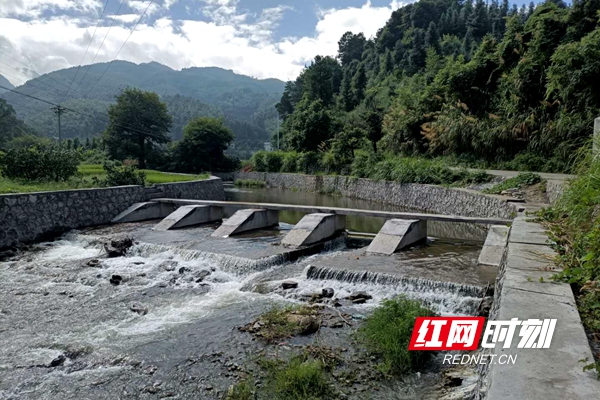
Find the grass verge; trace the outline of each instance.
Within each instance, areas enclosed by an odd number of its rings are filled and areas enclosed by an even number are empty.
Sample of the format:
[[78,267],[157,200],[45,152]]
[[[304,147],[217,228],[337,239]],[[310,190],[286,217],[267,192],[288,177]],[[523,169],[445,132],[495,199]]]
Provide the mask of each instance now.
[[[0,176],[0,194],[54,191],[98,187],[96,182],[105,178],[106,175],[101,164],[81,164],[78,169],[78,175],[64,182],[45,181],[39,182],[34,182],[16,181]],[[182,182],[207,179],[209,174],[195,175],[175,174],[152,170],[143,170],[146,174],[146,184],[151,185],[156,184]]]
[[420,316],[434,316],[433,312],[422,306],[419,301],[410,300],[403,296],[390,300],[385,300],[364,322],[357,332],[358,340],[364,344],[369,351],[381,357],[379,368],[381,372],[387,375],[401,375],[422,368],[429,358],[430,353],[421,351],[409,351],[408,347],[416,318]]

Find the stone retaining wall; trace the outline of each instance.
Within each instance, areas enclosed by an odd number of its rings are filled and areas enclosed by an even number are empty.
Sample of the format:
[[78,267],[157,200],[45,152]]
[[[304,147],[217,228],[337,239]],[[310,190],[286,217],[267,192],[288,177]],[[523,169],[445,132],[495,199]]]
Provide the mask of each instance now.
[[212,176],[207,180],[174,183],[158,184],[153,186],[163,192],[162,198],[179,198],[199,200],[225,200],[225,196],[222,181],[219,177]]
[[[124,186],[119,187],[16,194],[0,195],[0,249],[40,240],[63,232],[67,230],[109,223],[114,217],[134,203],[147,201],[143,186]],[[162,197],[197,199],[200,200],[225,200],[222,182],[219,178],[212,177],[208,180],[156,185],[163,193]]]
[[454,189],[433,185],[409,184],[339,176],[317,176],[297,174],[251,172],[247,173],[237,172],[234,177],[238,179],[253,179],[263,181],[270,187],[283,188],[326,193],[337,193],[343,196],[404,206],[425,211],[443,214],[468,216],[513,218],[517,210],[515,205],[498,196],[484,195],[475,191],[463,189]]

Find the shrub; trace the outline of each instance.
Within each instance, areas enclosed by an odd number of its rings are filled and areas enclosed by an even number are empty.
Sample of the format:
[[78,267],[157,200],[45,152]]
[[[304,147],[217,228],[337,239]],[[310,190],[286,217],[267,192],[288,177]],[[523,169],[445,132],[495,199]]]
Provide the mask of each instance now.
[[267,152],[265,156],[265,160],[267,167],[267,171],[277,173],[281,170],[283,163],[284,156],[285,152],[275,151]]
[[112,186],[139,185],[145,185],[146,175],[143,171],[138,170],[136,162],[131,160],[125,160],[122,166],[117,164],[108,162],[103,165],[103,167],[106,172],[106,186]]
[[255,153],[254,153],[251,159],[251,161],[254,166],[254,170],[258,172],[268,172],[267,169],[268,169],[266,159],[267,152],[265,151],[259,151]]
[[319,171],[320,167],[320,158],[318,152],[307,152],[303,153],[299,153],[297,161],[297,172],[309,174],[313,174]]
[[386,300],[368,317],[358,331],[358,337],[366,346],[368,350],[382,357],[380,369],[383,373],[388,374],[401,375],[422,368],[430,356],[430,352],[409,351],[408,347],[415,322],[417,316],[434,316],[433,312],[422,306],[419,301],[410,300],[403,296],[390,300]]
[[75,175],[81,158],[80,153],[76,151],[52,146],[54,147],[33,147],[16,149],[12,149],[6,152],[0,160],[0,167],[2,170],[2,175],[10,179],[20,179],[28,181],[45,181],[49,180],[60,181],[66,181]]
[[286,152],[285,154],[284,152],[283,164],[281,168],[281,172],[292,173],[298,172],[297,171],[297,167],[299,156],[299,154],[295,152]]

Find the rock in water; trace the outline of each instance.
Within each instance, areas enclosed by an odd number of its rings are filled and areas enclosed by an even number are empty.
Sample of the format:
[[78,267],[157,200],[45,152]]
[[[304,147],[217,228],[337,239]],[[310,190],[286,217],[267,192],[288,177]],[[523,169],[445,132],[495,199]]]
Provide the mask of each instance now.
[[328,298],[332,298],[334,295],[334,289],[332,288],[326,288],[322,289],[322,297]]
[[367,300],[372,299],[372,296],[367,293],[363,291],[358,291],[360,292],[355,292],[353,293],[349,296],[346,298],[354,302],[355,300],[362,299]]
[[110,243],[105,243],[104,246],[105,250],[110,258],[119,257],[123,256],[127,253],[128,249],[132,247],[134,243],[132,239],[127,237],[122,239],[115,239],[110,241]]
[[298,287],[298,282],[287,280],[288,281],[283,281],[281,285],[284,290],[293,289],[294,289]]
[[136,303],[131,305],[130,310],[137,313],[142,316],[147,314],[148,312],[148,308],[140,304],[139,304]]

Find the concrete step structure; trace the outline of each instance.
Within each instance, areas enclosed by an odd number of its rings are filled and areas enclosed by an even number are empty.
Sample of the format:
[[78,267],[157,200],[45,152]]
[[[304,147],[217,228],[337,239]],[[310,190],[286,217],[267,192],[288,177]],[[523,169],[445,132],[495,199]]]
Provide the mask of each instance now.
[[279,211],[260,209],[244,209],[238,211],[228,219],[210,236],[215,237],[228,237],[232,235],[259,229],[266,228],[278,225],[279,221]]
[[510,229],[508,226],[494,225],[489,228],[487,237],[478,259],[478,264],[498,267],[501,264],[504,252],[507,246]]
[[331,238],[341,232],[345,230],[346,224],[346,220],[345,216],[328,213],[312,213],[304,216],[284,238],[281,243],[285,246],[297,248],[317,243]]
[[413,220],[389,219],[384,225],[375,238],[368,247],[367,252],[372,253],[390,255],[407,247],[427,239],[427,221],[423,220]]
[[165,218],[175,210],[176,206],[172,204],[158,202],[154,202],[143,202],[134,204],[118,215],[110,222],[114,223],[135,222],[156,219]]
[[223,216],[223,212],[221,207],[206,206],[200,205],[190,205],[181,207],[169,215],[152,229],[156,231],[164,231],[212,222],[222,220]]

